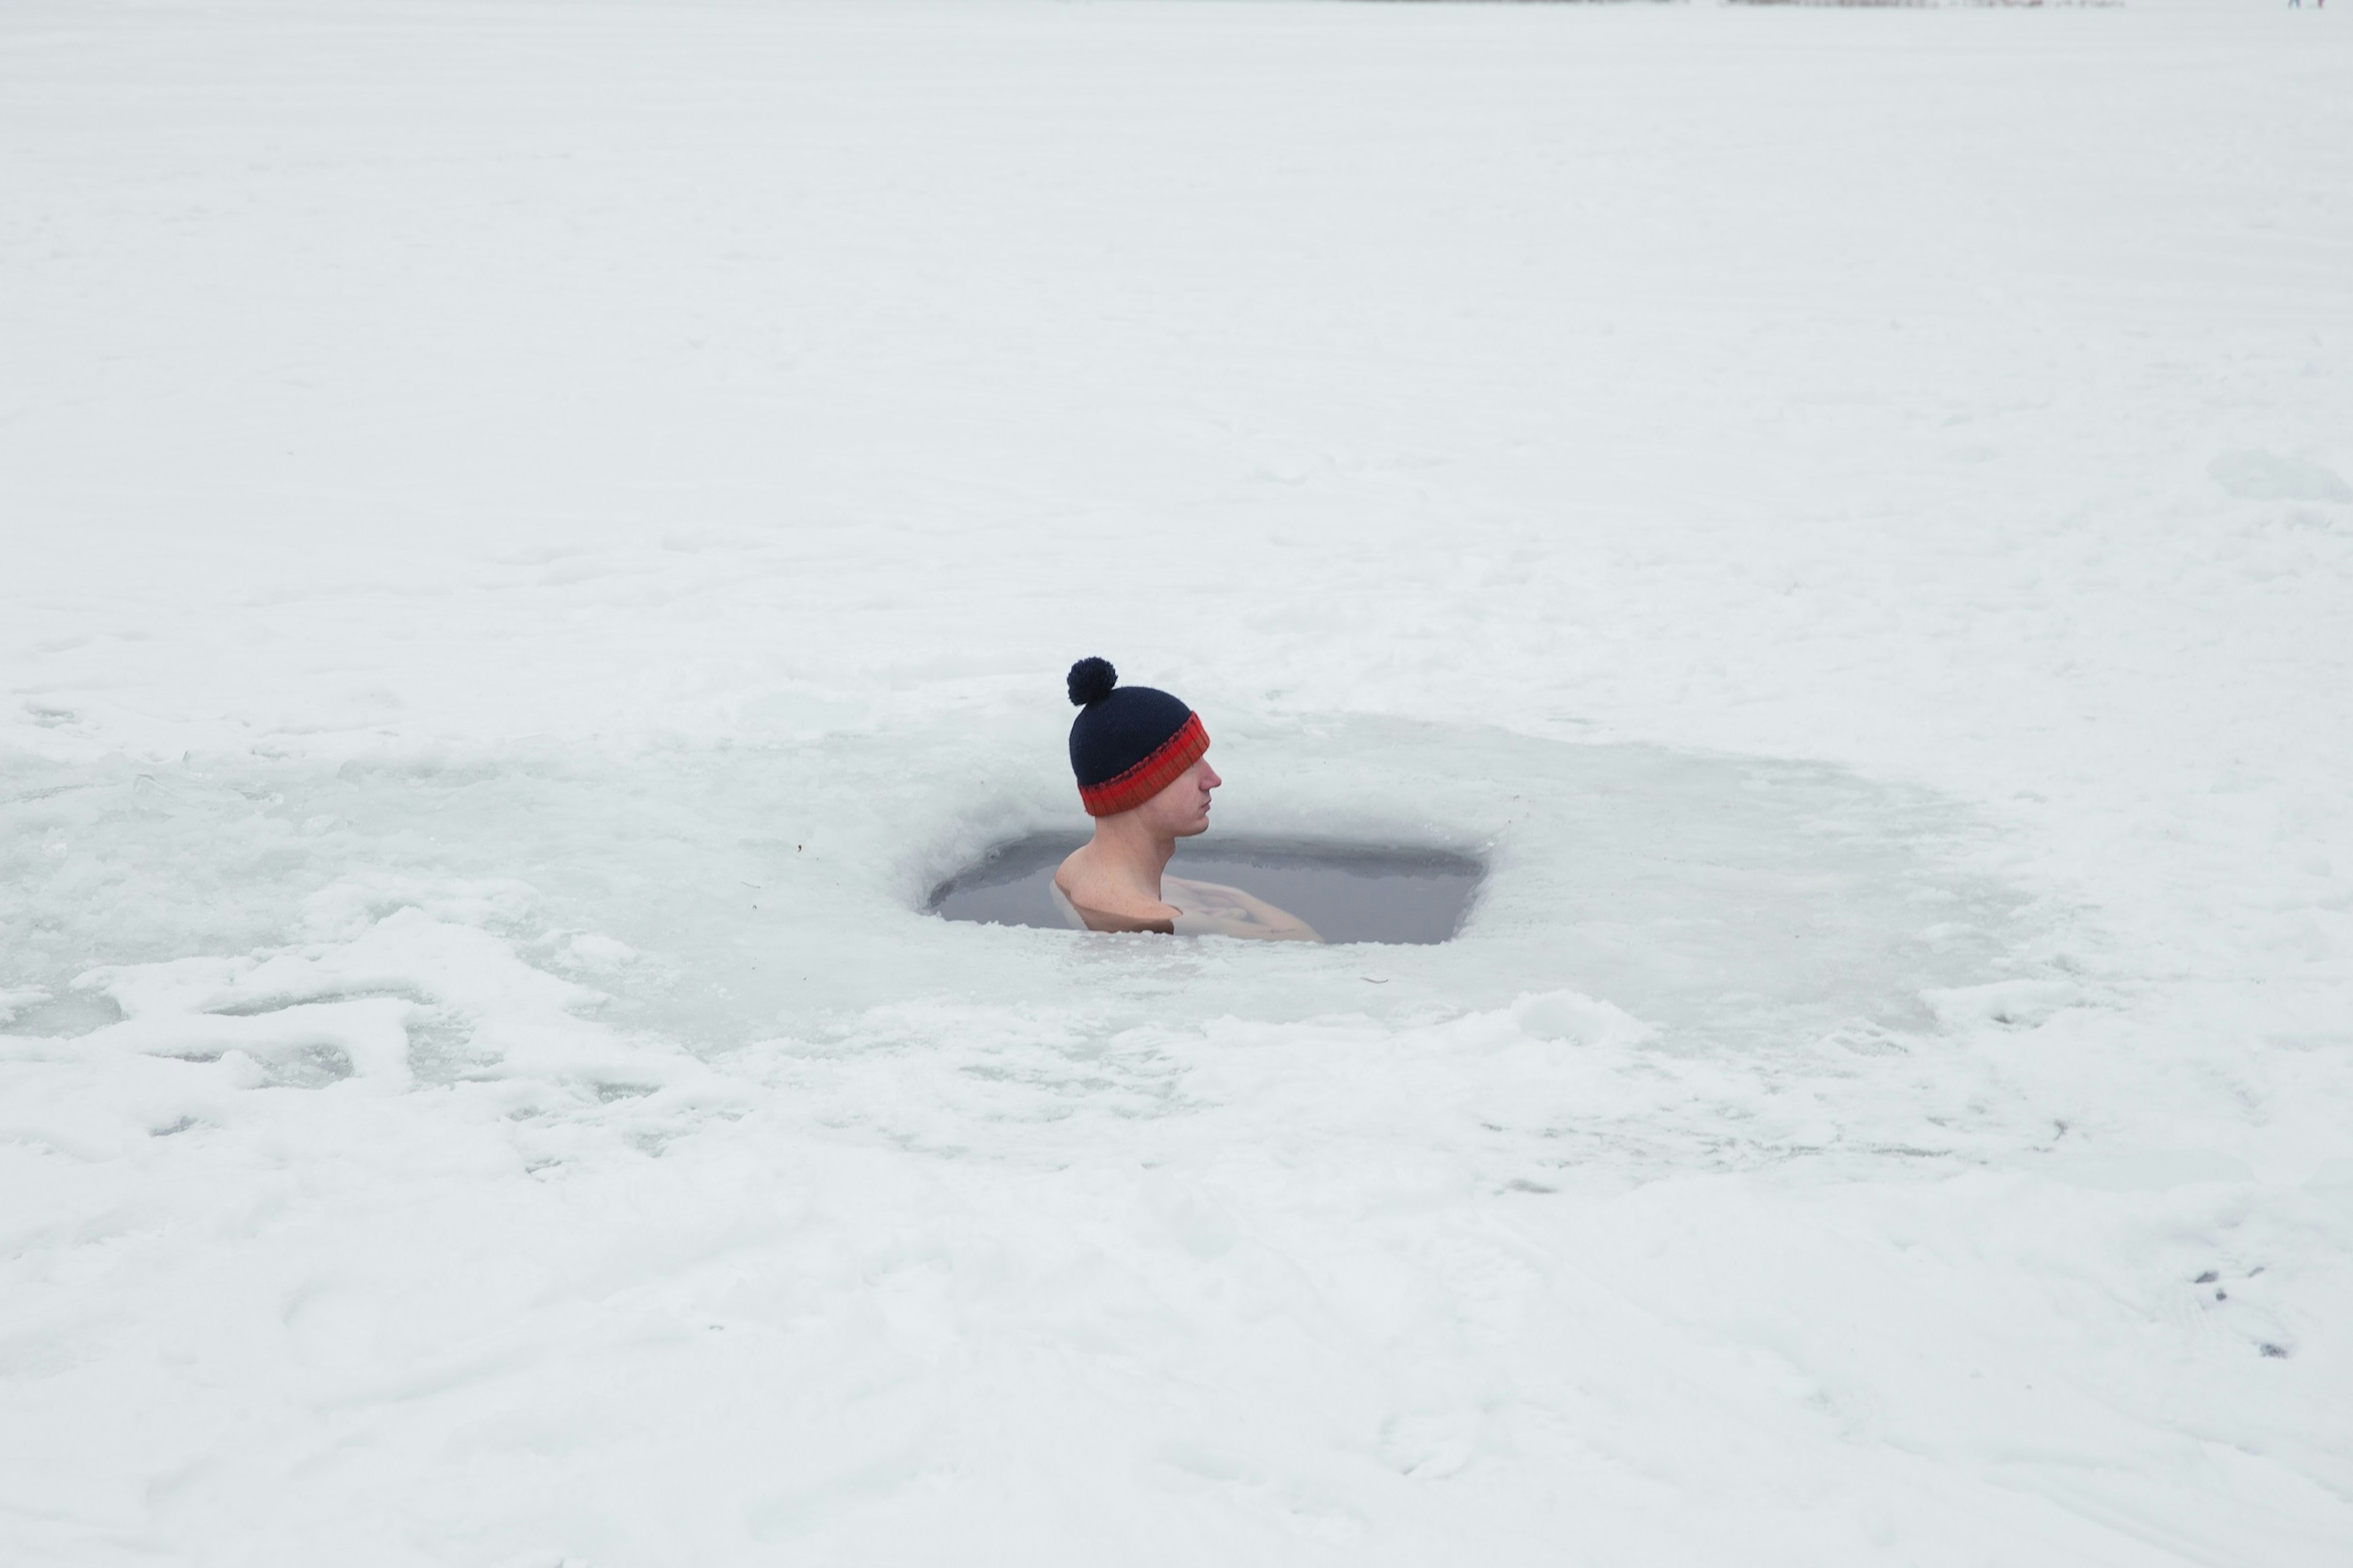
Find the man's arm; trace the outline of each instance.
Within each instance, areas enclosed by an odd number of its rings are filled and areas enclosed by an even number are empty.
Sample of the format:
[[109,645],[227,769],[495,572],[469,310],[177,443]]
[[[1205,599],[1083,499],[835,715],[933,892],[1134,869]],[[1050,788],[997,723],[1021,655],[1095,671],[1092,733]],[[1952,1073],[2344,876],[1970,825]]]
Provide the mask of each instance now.
[[1276,940],[1322,942],[1320,935],[1303,920],[1240,889],[1227,885],[1164,876],[1164,889],[1175,887],[1194,897],[1187,911],[1208,918],[1230,921],[1247,929],[1233,931],[1232,934]]

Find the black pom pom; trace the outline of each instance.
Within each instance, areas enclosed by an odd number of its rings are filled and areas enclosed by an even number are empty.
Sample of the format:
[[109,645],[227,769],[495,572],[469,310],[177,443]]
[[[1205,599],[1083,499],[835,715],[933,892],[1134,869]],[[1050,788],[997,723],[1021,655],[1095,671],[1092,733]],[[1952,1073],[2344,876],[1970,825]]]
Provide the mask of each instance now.
[[1073,705],[1082,707],[1101,700],[1111,692],[1116,684],[1117,674],[1113,665],[1100,658],[1086,658],[1073,664],[1067,676],[1067,690]]

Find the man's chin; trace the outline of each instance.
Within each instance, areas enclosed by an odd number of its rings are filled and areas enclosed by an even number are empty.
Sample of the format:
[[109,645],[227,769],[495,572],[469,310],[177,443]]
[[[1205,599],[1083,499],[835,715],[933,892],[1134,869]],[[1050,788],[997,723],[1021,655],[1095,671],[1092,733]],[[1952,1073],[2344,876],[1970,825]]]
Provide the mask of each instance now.
[[1179,831],[1177,837],[1195,837],[1206,832],[1209,825],[1206,814],[1199,821]]

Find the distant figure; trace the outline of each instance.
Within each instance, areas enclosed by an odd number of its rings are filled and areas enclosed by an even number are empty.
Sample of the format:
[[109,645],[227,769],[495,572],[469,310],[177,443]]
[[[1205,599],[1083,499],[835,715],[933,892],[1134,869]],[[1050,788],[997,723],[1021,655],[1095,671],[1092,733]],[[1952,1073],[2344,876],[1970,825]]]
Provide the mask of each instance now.
[[1317,933],[1303,921],[1236,888],[1164,875],[1178,839],[1206,832],[1212,793],[1222,782],[1205,759],[1210,742],[1199,717],[1177,698],[1148,687],[1118,687],[1115,668],[1101,658],[1089,658],[1073,664],[1067,678],[1069,697],[1082,710],[1070,731],[1070,757],[1084,808],[1094,820],[1093,838],[1061,862],[1052,884],[1056,903],[1073,928],[1093,931],[1225,935],[1268,940],[1321,942]]

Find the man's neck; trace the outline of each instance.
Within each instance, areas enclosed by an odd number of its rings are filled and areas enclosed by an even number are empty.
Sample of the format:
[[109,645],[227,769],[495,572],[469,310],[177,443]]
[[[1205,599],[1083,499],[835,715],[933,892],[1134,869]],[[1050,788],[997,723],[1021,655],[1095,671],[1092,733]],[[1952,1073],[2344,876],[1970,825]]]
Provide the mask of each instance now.
[[1161,877],[1175,849],[1175,837],[1157,835],[1129,814],[1096,820],[1092,849],[1100,866],[1128,882],[1155,901],[1161,901]]

